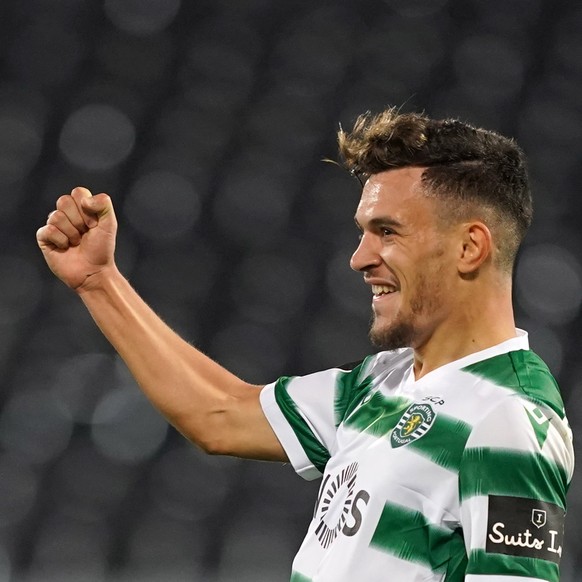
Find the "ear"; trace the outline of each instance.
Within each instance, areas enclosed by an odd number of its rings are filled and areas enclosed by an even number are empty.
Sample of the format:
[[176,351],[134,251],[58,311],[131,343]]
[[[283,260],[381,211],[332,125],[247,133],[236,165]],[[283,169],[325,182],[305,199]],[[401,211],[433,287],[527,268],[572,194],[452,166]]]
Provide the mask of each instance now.
[[475,273],[491,256],[493,248],[492,236],[490,230],[483,222],[477,221],[462,225],[462,245],[458,263],[459,272],[463,275],[470,275]]

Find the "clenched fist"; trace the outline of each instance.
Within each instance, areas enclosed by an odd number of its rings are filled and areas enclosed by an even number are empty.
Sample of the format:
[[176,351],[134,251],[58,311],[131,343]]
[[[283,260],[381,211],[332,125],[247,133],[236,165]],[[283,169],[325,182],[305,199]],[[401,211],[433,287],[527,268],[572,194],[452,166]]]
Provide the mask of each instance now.
[[76,290],[80,290],[89,283],[92,277],[114,266],[114,255],[117,224],[111,200],[107,194],[92,195],[87,188],[77,187],[68,195],[63,195],[57,200],[56,209],[49,214],[46,224],[37,231],[37,242],[52,272],[67,285]]

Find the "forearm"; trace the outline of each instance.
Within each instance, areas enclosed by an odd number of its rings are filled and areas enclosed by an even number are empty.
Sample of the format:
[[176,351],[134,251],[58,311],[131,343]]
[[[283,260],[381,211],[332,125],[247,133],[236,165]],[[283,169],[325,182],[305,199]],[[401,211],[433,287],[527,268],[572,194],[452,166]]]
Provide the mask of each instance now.
[[78,292],[98,326],[123,359],[145,394],[173,425],[187,437],[207,449],[216,448],[212,443],[230,428],[225,423],[237,420],[228,418],[228,411],[235,407],[237,399],[253,388],[223,368],[182,339],[163,322],[136,293],[128,282],[114,267],[88,281]]
[[126,363],[145,394],[180,432],[209,452],[272,460],[286,460],[286,456],[263,412],[259,398],[260,387],[246,383],[214,362],[178,336],[149,308],[115,267],[114,258],[117,223],[111,200],[107,194],[92,195],[86,188],[78,187],[57,200],[57,210],[50,213],[46,225],[37,230],[37,242],[49,266],[55,275],[79,294],[99,327]]

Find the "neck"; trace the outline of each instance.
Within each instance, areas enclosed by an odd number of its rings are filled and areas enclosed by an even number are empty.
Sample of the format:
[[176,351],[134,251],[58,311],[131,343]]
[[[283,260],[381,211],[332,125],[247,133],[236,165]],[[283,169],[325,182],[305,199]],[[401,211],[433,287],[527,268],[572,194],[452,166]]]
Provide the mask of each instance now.
[[417,380],[439,367],[471,354],[491,347],[516,336],[515,323],[511,298],[511,289],[504,289],[485,297],[481,296],[479,301],[474,300],[480,295],[473,293],[464,300],[456,302],[454,310],[435,327],[427,338],[414,348],[414,372]]

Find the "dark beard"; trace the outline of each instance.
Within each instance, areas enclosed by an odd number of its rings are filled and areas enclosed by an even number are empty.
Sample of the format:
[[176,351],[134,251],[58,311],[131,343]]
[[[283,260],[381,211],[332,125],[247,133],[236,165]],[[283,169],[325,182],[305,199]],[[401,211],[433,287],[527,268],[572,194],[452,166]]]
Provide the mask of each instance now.
[[434,274],[423,273],[419,275],[415,281],[415,292],[410,301],[410,314],[406,315],[398,314],[392,324],[384,328],[374,329],[374,320],[369,333],[369,337],[373,344],[381,349],[386,351],[409,347],[416,348],[422,337],[422,331],[419,327],[419,320],[438,312],[441,304],[442,289],[430,281],[439,281],[441,277],[441,271],[439,266],[433,270]]
[[389,351],[412,346],[413,341],[415,334],[414,326],[408,322],[396,322],[395,324],[386,329],[381,329],[375,330],[373,326],[370,328],[369,337],[373,344],[382,350]]

